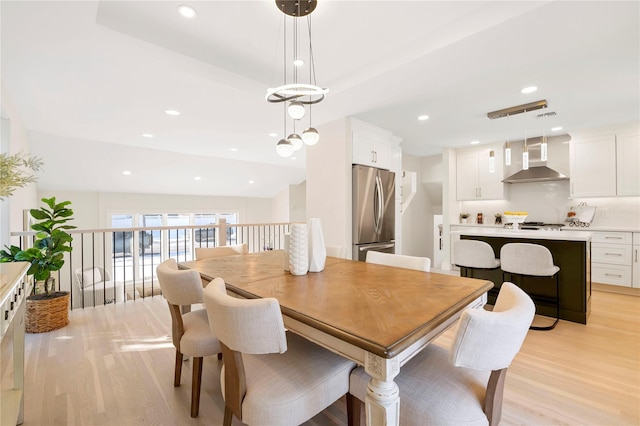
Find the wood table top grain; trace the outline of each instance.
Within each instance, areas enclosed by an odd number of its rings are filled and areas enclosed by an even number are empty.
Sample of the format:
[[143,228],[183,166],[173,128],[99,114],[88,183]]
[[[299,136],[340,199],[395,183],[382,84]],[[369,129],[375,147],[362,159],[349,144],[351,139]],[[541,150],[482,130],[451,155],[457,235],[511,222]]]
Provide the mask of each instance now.
[[453,276],[328,257],[323,272],[295,276],[283,270],[283,251],[271,251],[255,254],[231,256],[179,263],[181,269],[196,269],[205,281],[218,277],[223,277],[229,291],[246,298],[260,298],[273,297],[279,300],[283,314],[330,335],[384,358],[392,358],[451,317],[494,286],[490,281]]

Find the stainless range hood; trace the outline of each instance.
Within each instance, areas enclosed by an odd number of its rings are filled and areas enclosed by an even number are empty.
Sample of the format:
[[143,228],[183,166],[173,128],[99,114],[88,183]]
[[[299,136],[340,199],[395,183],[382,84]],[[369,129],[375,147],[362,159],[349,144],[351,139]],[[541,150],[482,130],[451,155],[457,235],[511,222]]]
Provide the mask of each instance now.
[[[509,184],[518,183],[541,182],[560,181],[564,181],[569,180],[569,177],[559,172],[548,167],[546,162],[539,161],[540,155],[540,146],[542,137],[532,138],[527,140],[527,146],[529,154],[529,169],[525,170],[521,170],[501,181]],[[547,138],[547,143],[550,144],[566,142],[570,140],[570,135],[561,135]]]

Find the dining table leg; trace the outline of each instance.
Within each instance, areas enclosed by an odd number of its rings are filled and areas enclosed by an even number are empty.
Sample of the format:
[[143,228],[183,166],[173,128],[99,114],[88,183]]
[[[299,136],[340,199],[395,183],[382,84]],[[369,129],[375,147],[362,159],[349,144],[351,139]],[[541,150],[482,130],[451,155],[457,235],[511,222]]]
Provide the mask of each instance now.
[[393,379],[400,373],[400,365],[398,357],[388,359],[379,357],[367,352],[365,360],[365,371],[372,377],[369,383],[365,400],[365,411],[366,423],[368,426],[379,425],[399,426],[399,421],[400,400],[398,387]]

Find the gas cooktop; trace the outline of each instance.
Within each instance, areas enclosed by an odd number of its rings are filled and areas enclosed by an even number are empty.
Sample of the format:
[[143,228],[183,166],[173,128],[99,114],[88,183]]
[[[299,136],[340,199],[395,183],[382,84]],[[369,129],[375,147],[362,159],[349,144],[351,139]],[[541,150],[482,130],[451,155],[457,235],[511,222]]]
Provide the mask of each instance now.
[[565,224],[555,224],[540,222],[523,222],[519,227],[519,229],[536,230],[560,230]]

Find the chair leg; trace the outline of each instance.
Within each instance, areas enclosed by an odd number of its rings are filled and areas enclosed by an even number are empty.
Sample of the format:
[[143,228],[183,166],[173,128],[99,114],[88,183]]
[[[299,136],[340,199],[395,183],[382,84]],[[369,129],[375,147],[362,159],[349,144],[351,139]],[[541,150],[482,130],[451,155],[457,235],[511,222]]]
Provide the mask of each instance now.
[[530,329],[533,330],[546,331],[554,329],[559,321],[560,310],[559,289],[559,279],[557,273],[555,278],[556,284],[556,316],[555,320],[552,325],[546,326],[530,326]]
[[226,406],[225,407],[224,418],[223,422],[223,426],[231,426],[233,418],[233,414],[231,410],[231,409]]
[[176,358],[174,376],[174,387],[176,387],[180,386],[181,377],[181,373],[183,360],[183,354],[177,350],[176,351]]
[[348,422],[348,426],[361,426],[361,416],[364,403],[351,394],[347,392],[346,397],[347,410]]
[[202,373],[203,357],[193,357],[193,367],[192,384],[191,417],[194,418],[198,416],[199,412],[199,405]]

